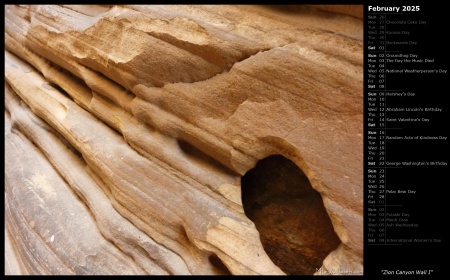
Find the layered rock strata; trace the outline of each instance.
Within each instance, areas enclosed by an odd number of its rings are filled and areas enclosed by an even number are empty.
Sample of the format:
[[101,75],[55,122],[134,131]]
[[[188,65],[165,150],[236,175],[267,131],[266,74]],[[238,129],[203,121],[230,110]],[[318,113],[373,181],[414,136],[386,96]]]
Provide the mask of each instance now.
[[[363,273],[363,166],[362,151],[363,81],[362,22],[357,7],[334,7],[328,11],[324,7],[220,6],[76,6],[6,5],[5,10],[5,274],[178,274],[315,274]],[[255,190],[267,180],[289,192],[310,194],[314,207],[305,206],[308,200],[300,196],[287,212],[273,210],[267,220],[295,241],[314,261],[306,270],[284,269],[283,258],[275,259],[264,241],[270,239],[249,212],[256,211],[242,195],[243,177],[263,160],[275,155],[282,163],[263,170],[273,175],[253,178]],[[327,232],[313,228],[301,232],[282,225],[315,225],[323,222]],[[323,239],[306,238],[309,231],[331,236]],[[308,188],[296,190],[300,180],[309,183]],[[283,240],[278,247],[289,246],[289,240]],[[313,214],[298,214],[297,207]]]

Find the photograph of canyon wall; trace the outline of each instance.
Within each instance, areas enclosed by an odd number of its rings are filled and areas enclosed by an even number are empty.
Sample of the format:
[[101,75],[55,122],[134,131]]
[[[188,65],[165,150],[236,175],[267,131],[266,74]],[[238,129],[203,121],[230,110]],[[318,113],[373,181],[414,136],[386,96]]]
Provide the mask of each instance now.
[[363,274],[363,6],[330,5],[306,6],[222,5],[138,5],[111,6],[77,5],[5,5],[5,275],[282,275]]

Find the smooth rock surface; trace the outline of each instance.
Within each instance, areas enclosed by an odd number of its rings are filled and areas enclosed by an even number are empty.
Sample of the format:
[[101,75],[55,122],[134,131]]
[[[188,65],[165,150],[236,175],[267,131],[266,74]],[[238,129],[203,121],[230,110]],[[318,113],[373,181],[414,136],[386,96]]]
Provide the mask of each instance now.
[[[287,223],[313,224],[324,217],[331,240],[327,250],[304,274],[346,271],[363,274],[363,27],[360,6],[232,6],[152,5],[138,6],[50,5],[5,5],[5,274],[80,274],[95,275],[126,274],[197,274],[302,274],[297,270],[283,271],[267,253],[263,244],[264,234],[246,214],[242,198],[242,177],[264,159],[276,154],[297,166],[310,184],[309,191],[314,192],[314,208],[321,209],[321,214],[295,216],[296,203],[291,205],[287,214],[279,213]],[[278,174],[276,168],[268,168],[269,176],[276,186],[279,175],[296,186],[298,177]],[[320,239],[312,240],[311,250],[321,250]],[[299,209],[304,209],[303,201],[299,198]]]

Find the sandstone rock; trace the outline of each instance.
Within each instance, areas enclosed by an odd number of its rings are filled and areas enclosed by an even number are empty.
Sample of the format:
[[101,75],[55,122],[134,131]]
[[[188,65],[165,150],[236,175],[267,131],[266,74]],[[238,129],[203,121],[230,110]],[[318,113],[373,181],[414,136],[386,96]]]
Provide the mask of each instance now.
[[[362,119],[363,115],[362,44],[362,20],[352,7],[327,11],[324,7],[298,6],[291,10],[273,6],[70,6],[7,6],[5,17],[5,274],[279,274],[348,273],[361,274],[363,266],[363,198]],[[257,184],[244,186],[249,179]]]

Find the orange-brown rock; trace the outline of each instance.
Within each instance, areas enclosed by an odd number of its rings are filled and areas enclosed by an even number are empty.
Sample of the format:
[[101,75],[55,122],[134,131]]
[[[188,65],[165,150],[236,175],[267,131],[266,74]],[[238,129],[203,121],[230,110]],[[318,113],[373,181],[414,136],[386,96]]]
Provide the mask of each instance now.
[[363,24],[354,7],[331,8],[304,6],[287,7],[265,6],[150,5],[140,6],[6,5],[5,13],[5,274],[245,274],[361,274],[363,267],[363,200],[362,119],[363,113],[362,40]]

